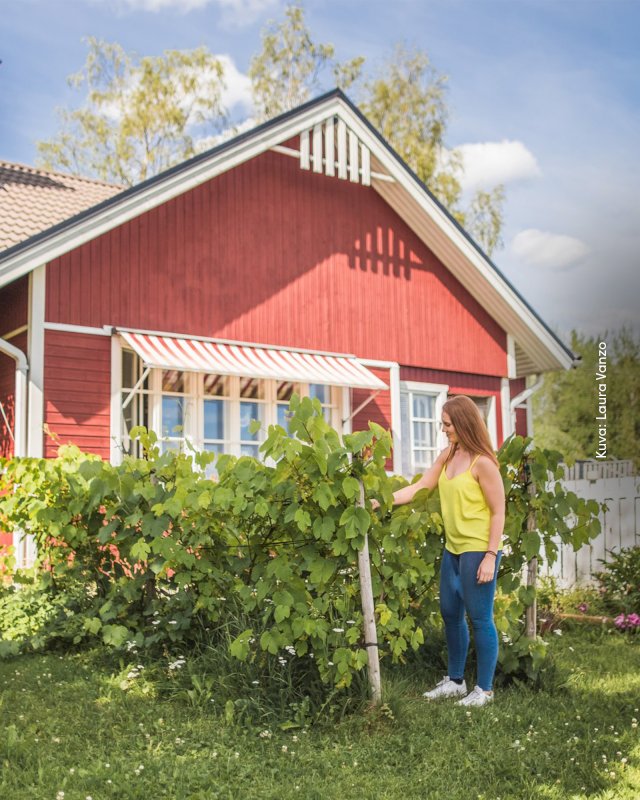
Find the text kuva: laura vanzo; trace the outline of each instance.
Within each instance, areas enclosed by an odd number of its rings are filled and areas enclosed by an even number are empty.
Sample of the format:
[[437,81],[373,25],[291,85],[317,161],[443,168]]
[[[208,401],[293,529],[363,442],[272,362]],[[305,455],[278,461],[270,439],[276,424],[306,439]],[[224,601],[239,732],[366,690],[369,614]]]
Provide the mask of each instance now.
[[607,437],[606,433],[607,427],[606,421],[607,417],[607,350],[605,342],[599,342],[598,347],[598,360],[596,374],[596,379],[598,388],[597,401],[597,414],[595,418],[599,423],[598,430],[598,439],[595,457],[598,459],[606,459],[607,455]]

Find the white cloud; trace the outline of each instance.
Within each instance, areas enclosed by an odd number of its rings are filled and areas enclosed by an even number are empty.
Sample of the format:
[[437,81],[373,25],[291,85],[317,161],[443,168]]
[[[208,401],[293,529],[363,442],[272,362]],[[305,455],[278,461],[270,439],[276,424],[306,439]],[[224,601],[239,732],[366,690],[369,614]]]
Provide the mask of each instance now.
[[210,5],[216,5],[221,9],[226,20],[238,25],[251,24],[267,9],[277,4],[279,0],[120,0],[121,4],[134,11],[143,11],[158,12],[166,10],[173,10],[184,13],[203,8]]
[[217,57],[224,69],[224,79],[226,87],[222,95],[223,104],[226,108],[231,110],[237,105],[243,106],[247,110],[251,110],[253,105],[251,91],[251,82],[248,76],[238,70],[232,58],[228,55],[218,55]]
[[518,233],[511,242],[510,249],[516,257],[529,266],[562,270],[567,269],[574,266],[588,255],[590,251],[589,247],[579,239],[567,235],[555,234],[535,229],[527,229]]
[[521,180],[540,176],[541,172],[535,157],[521,141],[504,140],[499,142],[488,142],[464,144],[456,148],[462,158],[464,172],[461,178],[463,190],[470,191],[480,188],[486,189],[499,184],[506,184]]
[[224,142],[254,128],[258,124],[253,117],[249,117],[241,123],[228,127],[219,134],[201,138],[196,141],[196,151],[201,152],[211,149]]
[[[243,117],[253,109],[253,104],[251,92],[251,81],[247,75],[239,71],[231,57],[225,54],[213,56],[221,63],[223,70],[223,80],[225,87],[221,92],[221,105],[233,117]],[[197,87],[193,93],[184,93],[179,87],[175,86],[175,96],[182,108],[197,107],[199,98],[209,96],[212,87],[219,86],[217,73],[209,70],[200,70],[197,75]],[[138,85],[138,77],[124,89],[123,100],[102,104],[101,111],[114,122],[120,120],[123,116],[125,107]]]

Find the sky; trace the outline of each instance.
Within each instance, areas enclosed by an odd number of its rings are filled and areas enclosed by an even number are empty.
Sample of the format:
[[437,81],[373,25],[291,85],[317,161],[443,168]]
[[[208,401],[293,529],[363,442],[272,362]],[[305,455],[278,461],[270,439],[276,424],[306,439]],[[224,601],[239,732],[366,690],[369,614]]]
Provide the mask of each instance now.
[[[426,51],[436,71],[448,76],[447,100],[450,113],[446,144],[460,150],[464,161],[466,194],[501,183],[505,186],[503,245],[492,257],[499,269],[555,332],[567,341],[572,329],[605,339],[626,324],[640,331],[640,156],[640,46],[640,0],[305,0],[305,16],[314,41],[333,44],[340,61],[363,55],[367,74],[381,70],[397,42]],[[188,49],[204,45],[224,62],[227,84],[226,102],[235,122],[252,119],[251,95],[247,73],[252,55],[260,51],[261,33],[270,20],[281,20],[286,3],[279,0],[0,0],[0,159],[34,165],[37,159],[36,142],[53,137],[57,130],[56,108],[78,105],[84,98],[67,85],[67,77],[81,68],[88,52],[84,39],[90,35],[144,55],[158,55],[167,49]]]

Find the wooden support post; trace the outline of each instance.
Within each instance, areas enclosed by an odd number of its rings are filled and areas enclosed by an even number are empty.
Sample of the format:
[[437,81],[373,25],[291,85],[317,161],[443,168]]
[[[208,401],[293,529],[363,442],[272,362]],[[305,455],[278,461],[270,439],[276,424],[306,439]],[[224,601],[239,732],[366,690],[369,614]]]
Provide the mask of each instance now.
[[[535,596],[532,605],[528,606],[526,610],[525,623],[525,634],[527,638],[535,639],[537,635],[537,602]],[[538,565],[538,559],[535,555],[527,564],[526,586],[536,588]],[[536,516],[534,510],[530,507],[527,518],[527,531],[536,531]],[[528,488],[528,493],[530,498],[534,497],[536,492],[535,487],[531,479],[530,470],[526,464],[527,476],[529,481]]]
[[[382,699],[381,680],[373,595],[368,542],[368,534],[365,533],[364,544],[358,555],[361,601],[364,624],[364,634],[368,657],[368,674],[371,697],[375,705],[379,705]],[[362,481],[359,481],[360,490],[357,506],[364,508],[364,487]]]

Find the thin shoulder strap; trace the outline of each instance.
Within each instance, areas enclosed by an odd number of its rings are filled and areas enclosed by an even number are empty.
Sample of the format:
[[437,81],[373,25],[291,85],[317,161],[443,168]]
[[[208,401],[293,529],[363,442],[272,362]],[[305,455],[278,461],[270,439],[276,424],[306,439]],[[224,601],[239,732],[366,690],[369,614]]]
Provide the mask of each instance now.
[[470,464],[469,470],[471,470],[478,460],[482,454],[477,454]]

